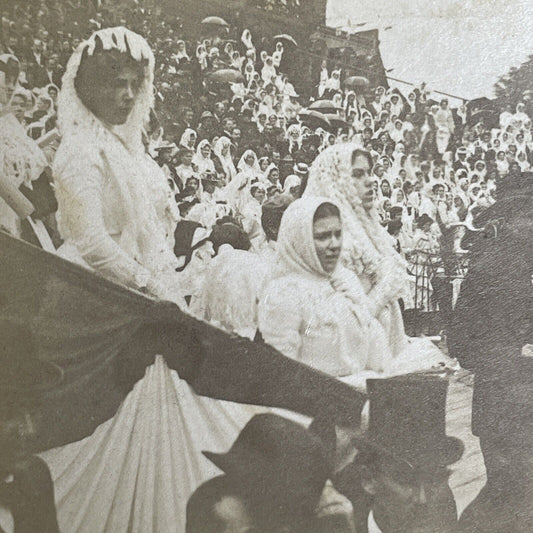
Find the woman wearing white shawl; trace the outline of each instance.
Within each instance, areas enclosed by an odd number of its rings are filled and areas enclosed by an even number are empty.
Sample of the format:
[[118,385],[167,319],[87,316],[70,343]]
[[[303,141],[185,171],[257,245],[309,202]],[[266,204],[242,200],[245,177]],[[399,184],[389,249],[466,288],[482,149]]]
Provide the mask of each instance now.
[[408,154],[404,167],[406,172],[407,179],[413,183],[417,181],[417,174],[420,170],[419,157],[415,154]]
[[341,71],[339,70],[333,70],[330,77],[327,81],[325,85],[325,90],[328,91],[339,91],[340,89],[340,77]]
[[289,153],[294,153],[292,152],[296,150],[300,150],[302,145],[303,139],[301,126],[298,124],[291,124],[287,129],[286,134],[286,138],[288,142],[288,149]]
[[215,155],[218,159],[223,170],[225,175],[225,184],[229,183],[235,176],[237,172],[232,158],[230,149],[231,145],[230,139],[224,136],[222,136],[215,142],[213,151]]
[[204,139],[198,144],[195,155],[193,158],[192,163],[196,168],[196,172],[199,177],[202,178],[206,177],[206,175],[216,175],[216,172],[213,160],[211,158],[211,147],[210,142],[206,139]]
[[525,122],[529,120],[528,116],[525,112],[525,103],[521,102],[517,104],[515,113],[513,116],[513,124],[516,130],[521,129],[524,125]]
[[242,155],[237,165],[237,170],[242,173],[251,175],[255,178],[259,178],[262,174],[261,170],[259,166],[258,159],[256,153],[252,150],[248,148]]
[[[363,288],[354,274],[346,270],[339,264],[328,264],[326,270],[316,251],[316,214],[323,204],[339,217],[339,210],[326,198],[307,197],[295,201],[288,207],[283,216],[278,237],[278,264],[281,275],[269,283],[259,303],[259,327],[265,341],[289,357],[299,360],[333,376],[342,377],[357,375],[366,370],[382,371],[391,358],[385,339],[385,333],[371,312],[371,303],[367,298]],[[337,254],[341,248],[340,228],[339,235],[334,236]]]
[[[142,130],[152,104],[154,56],[142,37],[124,28],[109,28],[95,33],[78,47],[68,62],[59,99],[59,123],[63,137],[54,164],[60,233],[90,268],[119,282],[181,303],[174,245],[175,220],[172,213],[167,180],[159,167],[146,153],[142,141]],[[186,501],[199,484],[214,475],[212,469],[200,456],[206,444],[223,449],[229,446],[251,415],[243,406],[197,396],[158,355],[155,362],[127,396],[113,417],[99,426],[90,437],[41,454],[52,474],[60,529],[77,533],[127,531],[142,533],[155,530],[185,532]],[[120,68],[109,72],[114,63],[108,64],[105,78],[100,64],[108,58],[137,67],[139,87],[134,90],[133,104],[119,113],[114,125],[106,124],[86,106],[87,89],[93,92],[94,84],[115,83],[117,75],[126,75],[130,68]],[[83,102],[78,93],[78,86],[84,95]]]
[[262,173],[259,167],[257,157],[254,151],[249,149],[244,152],[237,166],[237,173],[233,180],[225,187],[224,192],[228,202],[233,209],[235,213],[242,216],[243,211],[250,198],[250,189],[251,185],[262,177]]
[[398,301],[404,294],[407,299],[409,292],[409,279],[406,271],[407,265],[395,249],[393,241],[388,233],[380,224],[371,206],[373,197],[369,175],[371,161],[368,153],[348,144],[333,146],[321,153],[312,164],[304,197],[323,195],[335,201],[340,208],[343,221],[343,236],[344,244],[342,258],[344,265],[358,276],[368,297],[378,311],[376,315],[387,333],[387,342],[394,357],[401,352],[409,353],[408,358],[434,361],[433,356],[441,357],[438,350],[430,343],[417,338],[417,342],[409,342],[404,332],[403,321]]
[[176,43],[176,49],[177,47],[176,53],[172,56],[176,61],[179,67],[179,65],[182,60],[189,61],[190,61],[190,58],[186,50],[186,46],[184,41],[179,39]]
[[[338,207],[327,198],[306,196],[293,202],[283,215],[278,238],[278,276],[268,284],[260,300],[258,310],[259,328],[265,341],[286,355],[352,384],[364,387],[366,376],[389,375],[416,370],[416,364],[402,357],[394,357],[386,333],[376,316],[377,310],[356,275],[342,266],[339,256],[345,237]],[[326,220],[325,227],[318,224]]]
[[180,139],[179,145],[188,149],[194,151],[197,137],[196,131],[190,128],[186,128]]

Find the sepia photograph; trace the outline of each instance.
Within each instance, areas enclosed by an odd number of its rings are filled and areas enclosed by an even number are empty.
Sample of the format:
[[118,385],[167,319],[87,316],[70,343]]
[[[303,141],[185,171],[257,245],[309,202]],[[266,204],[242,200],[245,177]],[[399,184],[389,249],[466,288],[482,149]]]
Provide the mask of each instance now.
[[525,0],[4,0],[0,1],[0,533],[533,533],[533,2]]

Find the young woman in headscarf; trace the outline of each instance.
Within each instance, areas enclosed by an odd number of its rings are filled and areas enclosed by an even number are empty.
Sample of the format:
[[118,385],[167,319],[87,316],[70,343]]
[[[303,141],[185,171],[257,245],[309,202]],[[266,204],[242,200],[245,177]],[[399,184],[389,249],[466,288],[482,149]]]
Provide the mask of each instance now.
[[196,169],[196,173],[201,179],[207,176],[214,176],[216,173],[214,162],[211,158],[211,147],[210,142],[206,139],[204,139],[198,144],[195,155],[192,160],[192,163]]
[[231,154],[231,142],[229,138],[222,136],[215,142],[213,150],[215,157],[214,163],[218,173],[223,178],[223,182],[225,185],[232,181],[237,172]]
[[182,135],[180,139],[179,146],[194,151],[197,138],[197,134],[193,129],[187,128]]
[[308,184],[303,196],[323,195],[330,198],[336,202],[340,209],[343,220],[343,233],[344,245],[342,257],[344,265],[356,274],[377,311],[376,315],[386,332],[388,345],[394,357],[403,352],[409,358],[431,366],[434,361],[443,360],[443,356],[432,343],[423,339],[408,339],[405,334],[402,317],[398,301],[404,293],[407,299],[409,292],[409,282],[406,270],[407,265],[394,248],[394,244],[386,229],[381,226],[374,210],[374,194],[370,177],[371,159],[369,153],[348,144],[333,146],[320,154],[311,167]]
[[342,267],[339,260],[342,244],[342,227],[339,208],[325,198],[306,197],[295,201],[288,207],[283,216],[278,238],[278,253],[280,276],[269,283],[260,301],[258,313],[260,331],[265,341],[287,356],[298,360],[336,377],[360,376],[365,370],[383,371],[392,357],[387,345],[385,333],[373,314],[372,305],[355,275]]
[[[164,173],[146,153],[142,141],[142,130],[152,104],[154,57],[146,41],[140,36],[124,28],[108,28],[95,33],[77,48],[68,62],[59,99],[59,123],[63,138],[53,163],[61,235],[77,259],[106,278],[183,306],[178,260],[174,252],[176,219],[171,207],[174,203]],[[181,533],[185,531],[184,519],[187,499],[199,484],[212,476],[212,469],[200,459],[205,442],[214,442],[222,449],[230,445],[251,414],[243,406],[197,396],[158,355],[154,362],[126,397],[112,418],[99,426],[90,437],[41,454],[52,472],[59,524],[62,531],[124,531],[141,532],[172,529]]]

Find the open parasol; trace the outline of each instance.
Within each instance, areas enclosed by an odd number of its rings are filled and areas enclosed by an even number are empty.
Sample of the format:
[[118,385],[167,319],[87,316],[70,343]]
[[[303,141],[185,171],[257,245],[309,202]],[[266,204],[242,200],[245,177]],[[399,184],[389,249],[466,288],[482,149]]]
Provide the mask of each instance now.
[[331,126],[331,121],[322,113],[318,111],[307,109],[303,109],[298,115],[301,121],[306,125],[312,128],[316,128],[320,127],[328,130]]
[[334,114],[341,110],[332,100],[318,100],[314,102],[309,106],[310,110],[318,111],[321,113],[330,113]]
[[242,73],[235,69],[221,69],[211,73],[206,77],[210,81],[222,83],[239,83],[244,82],[244,77]]
[[201,24],[208,25],[219,26],[228,27],[229,25],[223,18],[216,16],[208,16],[201,21]]
[[327,113],[323,116],[328,119],[332,127],[337,129],[349,127],[351,125],[343,119],[338,115],[336,114]]
[[285,34],[278,34],[273,37],[273,40],[277,41],[281,40],[292,44],[292,45],[297,46],[297,42],[296,41],[291,35]]
[[369,80],[365,77],[361,76],[351,76],[347,78],[346,77],[345,83],[344,81],[346,87],[368,87],[370,84]]

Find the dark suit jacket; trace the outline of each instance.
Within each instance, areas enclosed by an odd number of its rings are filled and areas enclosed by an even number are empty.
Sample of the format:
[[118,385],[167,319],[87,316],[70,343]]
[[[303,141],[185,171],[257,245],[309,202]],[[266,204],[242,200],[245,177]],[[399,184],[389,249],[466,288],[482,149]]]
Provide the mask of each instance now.
[[521,356],[522,346],[533,342],[533,293],[531,260],[527,255],[522,244],[513,241],[508,231],[503,227],[494,232],[491,228],[486,233],[478,234],[478,243],[474,245],[467,275],[463,282],[448,334],[448,345],[451,355],[457,358],[463,367],[472,370],[475,374],[474,396],[472,410],[472,432],[477,435],[488,434],[505,436],[514,435],[518,438],[527,434],[533,435],[533,358]]
[[15,532],[20,533],[33,533],[37,532],[50,533],[59,533],[54,500],[54,486],[47,465],[43,460],[37,457],[31,457],[13,469],[13,482],[0,484],[0,502],[10,509],[15,525]]

